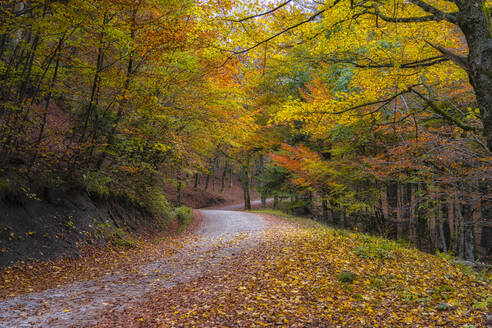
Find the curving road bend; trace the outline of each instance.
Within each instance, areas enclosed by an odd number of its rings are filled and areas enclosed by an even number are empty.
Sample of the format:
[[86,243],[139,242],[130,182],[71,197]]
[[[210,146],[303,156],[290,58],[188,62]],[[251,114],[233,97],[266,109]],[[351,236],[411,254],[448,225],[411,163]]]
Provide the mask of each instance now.
[[[0,328],[47,327],[90,327],[97,325],[99,313],[103,311],[120,311],[133,302],[138,301],[148,293],[160,289],[165,289],[212,271],[229,258],[254,245],[258,242],[268,224],[261,215],[227,210],[231,206],[227,206],[222,209],[200,210],[203,215],[203,222],[196,232],[198,238],[186,246],[177,254],[137,268],[133,272],[105,276],[92,280],[79,282],[57,288],[19,296],[9,299],[0,301]],[[237,204],[230,209],[238,209]]]

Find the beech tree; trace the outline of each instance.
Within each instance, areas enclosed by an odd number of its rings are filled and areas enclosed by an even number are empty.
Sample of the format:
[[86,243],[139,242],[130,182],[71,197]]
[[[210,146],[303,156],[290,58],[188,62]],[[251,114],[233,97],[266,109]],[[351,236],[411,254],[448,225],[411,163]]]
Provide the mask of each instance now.
[[[402,53],[400,57],[386,58],[379,56],[364,56],[364,52],[356,51],[341,57],[329,51],[325,52],[330,62],[345,63],[361,69],[368,68],[378,69],[385,68],[393,68],[414,70],[418,68],[434,66],[450,61],[466,72],[469,81],[474,91],[478,105],[488,148],[492,151],[492,71],[492,47],[491,6],[484,0],[405,0],[391,1],[369,0],[338,0],[318,2],[287,0],[263,12],[231,18],[230,21],[244,26],[249,22],[272,17],[280,22],[277,26],[272,22],[268,26],[278,27],[275,31],[268,30],[268,34],[260,33],[264,38],[257,42],[258,34],[252,44],[232,53],[239,54],[250,52],[264,45],[279,44],[293,44],[286,39],[293,37],[303,43],[307,39],[320,38],[329,34],[334,34],[355,21],[363,26],[363,30],[357,29],[365,39],[369,30],[371,34],[376,30],[393,32],[402,37],[403,46],[411,46],[422,53],[418,56],[411,52]],[[427,96],[418,91],[419,84],[408,84],[390,96],[376,100],[379,104],[391,101],[404,93],[413,93],[426,102],[429,108],[466,130],[482,131],[482,128],[468,126],[439,108],[432,97]],[[455,36],[455,49],[446,48],[443,36],[457,33],[458,29],[463,37]],[[374,101],[357,103],[352,109],[358,109],[366,105],[373,105]],[[350,39],[345,39],[345,47],[361,43],[352,43]],[[413,38],[412,42],[406,41],[404,36],[411,34]],[[247,29],[253,29],[257,24],[252,22]],[[310,24],[318,28],[305,27]],[[462,44],[461,38],[467,42]],[[371,39],[380,39],[380,36]]]

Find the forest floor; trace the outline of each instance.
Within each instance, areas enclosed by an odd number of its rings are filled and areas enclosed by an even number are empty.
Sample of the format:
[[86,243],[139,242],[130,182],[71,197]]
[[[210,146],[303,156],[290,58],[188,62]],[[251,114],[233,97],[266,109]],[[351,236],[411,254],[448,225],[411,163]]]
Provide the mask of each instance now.
[[[384,239],[346,231],[329,229],[307,220],[283,219],[268,214],[239,212],[214,209],[197,211],[198,220],[194,229],[183,236],[155,242],[124,254],[115,254],[116,260],[106,259],[107,263],[95,264],[104,274],[43,290],[42,284],[25,281],[35,291],[19,295],[10,294],[0,304],[0,327],[216,327],[220,326],[235,327],[285,326],[294,327],[489,327],[492,289],[490,275],[476,273],[442,258],[423,253]],[[43,279],[57,280],[57,275]],[[59,271],[59,276],[71,274]],[[127,265],[114,266],[122,261]]]

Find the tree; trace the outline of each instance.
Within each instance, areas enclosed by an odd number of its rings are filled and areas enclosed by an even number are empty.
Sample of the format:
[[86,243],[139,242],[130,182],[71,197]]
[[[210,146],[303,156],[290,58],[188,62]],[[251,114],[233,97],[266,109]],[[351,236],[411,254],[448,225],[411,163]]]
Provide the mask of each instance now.
[[[462,0],[442,1],[412,0],[408,1],[336,0],[325,3],[314,3],[296,4],[290,0],[281,3],[262,13],[230,20],[243,24],[277,15],[279,21],[283,21],[282,27],[260,40],[234,53],[243,53],[258,49],[263,44],[270,44],[278,39],[278,44],[293,44],[286,39],[293,36],[300,37],[302,43],[310,39],[318,40],[313,46],[327,54],[329,62],[344,63],[360,69],[371,68],[393,68],[414,70],[426,67],[439,66],[448,61],[452,61],[466,73],[475,93],[488,149],[492,151],[492,97],[490,91],[492,87],[492,50],[491,7],[485,0]],[[371,52],[366,56],[365,52],[352,51],[340,57],[338,52],[317,43],[330,38],[339,46],[343,45],[346,49],[361,44],[360,41],[369,45],[375,40],[380,41],[388,38],[388,31],[401,38],[399,48],[411,46],[421,55],[416,57],[416,52],[401,51],[398,57],[386,58],[380,53]],[[365,105],[388,103],[404,93],[413,93],[424,100],[430,108],[467,130],[482,130],[465,124],[452,116],[442,112],[430,97],[425,96],[416,89],[426,83],[402,83],[391,96],[384,92],[377,100],[366,102],[360,101],[344,109],[358,109]],[[446,47],[445,43],[450,43],[443,36],[455,35],[459,29],[467,43],[455,44],[464,55],[455,52]],[[351,33],[346,33],[344,43],[337,37],[344,28],[354,28]],[[316,27],[309,28],[305,26],[312,22]],[[379,31],[379,35],[369,36],[372,32]],[[351,41],[354,33],[359,33],[358,37]],[[254,28],[255,23],[251,23],[249,28]],[[455,40],[462,41],[458,35]],[[286,26],[284,17],[288,17]]]

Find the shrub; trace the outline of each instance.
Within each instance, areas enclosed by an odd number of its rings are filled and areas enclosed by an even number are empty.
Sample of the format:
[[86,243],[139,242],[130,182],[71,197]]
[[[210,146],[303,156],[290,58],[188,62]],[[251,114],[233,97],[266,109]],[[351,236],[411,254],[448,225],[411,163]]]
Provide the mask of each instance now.
[[356,274],[352,272],[346,271],[342,271],[338,276],[338,278],[337,278],[340,283],[349,284],[353,283],[356,279]]
[[154,215],[154,216],[168,218],[171,216],[169,204],[167,200],[162,192],[159,188],[155,187],[150,189],[146,197],[142,201],[142,205]]
[[178,233],[182,232],[193,220],[193,212],[191,208],[183,206],[174,209],[173,213],[174,215],[177,219],[180,225],[178,229]]
[[105,198],[109,197],[111,189],[109,185],[113,180],[108,176],[102,172],[96,171],[88,171],[84,176],[84,184],[86,189],[90,196],[95,197],[93,196],[105,197]]

